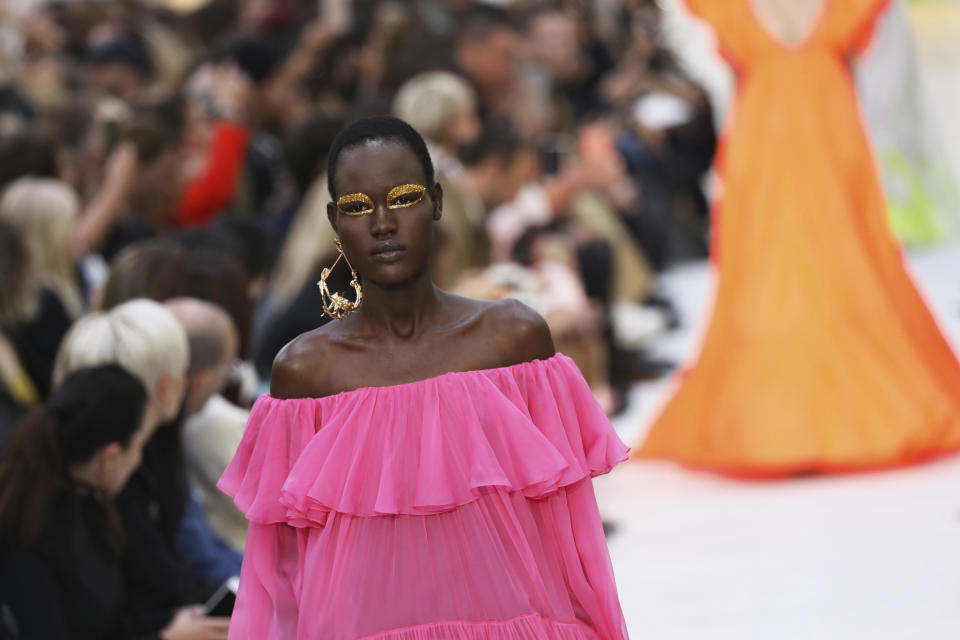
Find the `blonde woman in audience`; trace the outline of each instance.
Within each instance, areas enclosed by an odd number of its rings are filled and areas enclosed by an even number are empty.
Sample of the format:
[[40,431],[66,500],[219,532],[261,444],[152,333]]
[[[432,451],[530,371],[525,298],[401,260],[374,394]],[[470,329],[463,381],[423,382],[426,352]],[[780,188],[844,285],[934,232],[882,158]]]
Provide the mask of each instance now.
[[181,547],[201,544],[181,539],[184,520],[191,503],[183,460],[179,415],[182,411],[190,353],[186,333],[174,315],[161,304],[147,299],[133,299],[105,312],[92,313],[80,319],[65,338],[56,362],[55,380],[59,381],[77,369],[104,364],[118,364],[141,381],[148,392],[147,416],[159,426],[144,450],[143,462],[116,500],[129,541],[123,560],[127,594],[125,604],[126,626],[135,633],[150,634],[164,628],[175,616],[184,611],[192,612],[194,634],[184,638],[226,638],[226,625],[223,619],[203,619],[200,612],[188,607],[205,602],[218,586],[202,578],[181,553]]
[[0,449],[2,449],[13,426],[28,408],[38,403],[41,399],[35,384],[23,364],[15,346],[3,329],[9,321],[32,314],[36,303],[32,273],[28,266],[26,249],[16,229],[7,223],[0,221]]
[[54,372],[54,381],[58,383],[71,372],[80,368],[115,362],[137,376],[147,389],[151,398],[149,410],[154,420],[161,423],[169,421],[176,417],[183,399],[186,372],[189,360],[189,349],[186,333],[172,314],[159,303],[144,299],[136,299],[117,306],[108,312],[88,314],[79,320],[66,335],[57,357]]
[[73,188],[61,181],[48,178],[23,177],[11,184],[0,199],[0,217],[16,227],[26,243],[31,263],[37,274],[41,283],[55,294],[63,307],[72,318],[78,317],[84,310],[83,299],[78,281],[77,268],[72,248],[72,234],[80,208],[79,198]]
[[70,237],[79,211],[78,197],[71,187],[55,179],[25,177],[10,183],[0,198],[0,219],[15,229],[26,249],[26,268],[35,285],[31,285],[28,292],[29,300],[14,317],[4,319],[4,331],[41,397],[46,396],[50,389],[52,368],[60,341],[74,319],[83,312],[83,304]]

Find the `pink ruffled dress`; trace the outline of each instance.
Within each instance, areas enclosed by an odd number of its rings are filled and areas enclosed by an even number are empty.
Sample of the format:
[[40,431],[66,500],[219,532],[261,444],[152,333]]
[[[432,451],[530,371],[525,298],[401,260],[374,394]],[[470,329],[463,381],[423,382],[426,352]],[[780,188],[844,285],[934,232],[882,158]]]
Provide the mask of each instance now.
[[497,369],[454,373],[407,384],[359,389],[324,398],[282,399],[264,395],[255,404],[241,445],[218,485],[250,520],[239,594],[230,628],[230,639],[421,640],[619,639],[627,636],[591,480],[627,458],[627,450],[612,429],[572,360],[561,355]]

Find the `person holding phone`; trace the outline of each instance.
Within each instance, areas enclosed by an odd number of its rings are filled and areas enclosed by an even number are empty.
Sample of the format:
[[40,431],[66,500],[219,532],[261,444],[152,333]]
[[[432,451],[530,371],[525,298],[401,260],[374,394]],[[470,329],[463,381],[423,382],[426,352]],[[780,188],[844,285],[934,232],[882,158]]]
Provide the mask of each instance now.
[[101,364],[117,364],[135,376],[148,391],[147,413],[157,427],[143,451],[143,459],[114,501],[126,538],[121,561],[124,577],[124,627],[137,637],[159,633],[173,625],[177,630],[174,635],[165,636],[165,640],[217,639],[225,637],[228,620],[203,617],[203,604],[219,586],[202,579],[175,550],[173,538],[186,509],[186,479],[172,454],[180,449],[178,423],[175,419],[181,411],[190,351],[187,335],[173,314],[158,302],[135,298],[105,312],[87,314],[73,326],[61,345],[54,371],[54,380],[57,385],[77,370]]
[[[0,604],[5,612],[5,624],[16,638],[54,640],[101,640],[135,637],[124,630],[123,610],[126,590],[121,560],[127,540],[113,501],[140,463],[143,446],[151,436],[156,424],[147,409],[149,396],[143,384],[119,366],[111,364],[79,369],[67,377],[53,392],[48,402],[32,411],[17,427],[0,463]],[[201,607],[179,610],[159,633],[144,636],[166,640],[188,640],[224,637],[228,619],[206,620]]]

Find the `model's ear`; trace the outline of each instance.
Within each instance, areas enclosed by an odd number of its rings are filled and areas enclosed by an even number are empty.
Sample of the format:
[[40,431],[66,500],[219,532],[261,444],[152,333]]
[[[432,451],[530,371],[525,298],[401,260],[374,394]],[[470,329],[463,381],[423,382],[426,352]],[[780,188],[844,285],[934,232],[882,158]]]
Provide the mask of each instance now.
[[431,191],[431,196],[434,204],[433,219],[436,220],[440,220],[442,216],[443,191],[439,182],[434,185]]

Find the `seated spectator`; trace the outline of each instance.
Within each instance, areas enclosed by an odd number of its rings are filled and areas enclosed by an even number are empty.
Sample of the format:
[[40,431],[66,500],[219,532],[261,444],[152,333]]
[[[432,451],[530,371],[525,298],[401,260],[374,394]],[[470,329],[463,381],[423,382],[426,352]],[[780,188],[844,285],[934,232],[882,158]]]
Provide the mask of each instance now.
[[177,549],[176,538],[189,506],[189,490],[183,460],[180,436],[182,410],[189,350],[186,334],[174,316],[160,304],[149,300],[130,300],[107,312],[92,313],[79,320],[66,336],[57,358],[55,380],[61,379],[77,368],[106,363],[119,364],[139,378],[148,390],[150,418],[160,424],[144,451],[143,463],[118,497],[117,503],[129,541],[122,561],[127,588],[125,614],[129,628],[139,634],[154,633],[168,625],[178,607],[205,602],[218,586],[201,578]]
[[[30,269],[26,249],[15,227],[0,220],[0,327],[6,326],[8,321],[31,315],[30,308],[35,304],[34,287],[34,275]],[[27,409],[41,400],[37,387],[24,367],[14,344],[0,328],[0,450],[1,452],[14,425]]]
[[26,177],[18,180],[6,188],[0,201],[0,217],[16,227],[22,236],[26,244],[31,263],[41,284],[55,294],[60,304],[73,319],[85,311],[78,281],[77,269],[72,249],[71,236],[79,211],[79,199],[75,191],[65,183],[55,179]]
[[[121,559],[131,540],[115,510],[114,499],[140,463],[142,450],[156,425],[147,411],[148,395],[142,383],[117,365],[80,368],[62,380],[46,404],[35,409],[18,427],[0,463],[0,601],[11,618],[18,638],[105,640],[128,636],[124,615],[128,594]],[[226,637],[227,620],[203,619],[195,608],[179,610],[157,634],[164,639]]]
[[[189,298],[175,298],[164,305],[177,317],[187,333],[191,354],[187,380],[183,442],[188,472],[195,492],[213,531],[235,549],[243,549],[248,522],[230,499],[217,489],[216,484],[240,443],[249,413],[224,399],[220,394],[225,387],[237,355],[238,339],[236,329],[229,315],[219,307],[208,302]],[[205,572],[225,578],[235,574],[236,567],[229,562],[222,562]],[[190,549],[181,549],[186,556]]]
[[240,262],[225,251],[203,247],[191,248],[171,237],[164,237],[135,243],[122,252],[111,265],[110,274],[98,302],[98,308],[109,309],[128,300],[140,297],[163,301],[176,297],[193,297],[209,301],[227,310],[235,324],[240,338],[240,355],[245,358],[248,350],[253,302],[250,297],[247,274]]
[[171,119],[156,112],[144,112],[136,115],[130,123],[119,132],[119,144],[130,143],[129,148],[135,157],[135,162],[130,169],[122,198],[115,201],[104,226],[99,241],[90,240],[90,249],[99,252],[108,263],[126,246],[138,240],[153,237],[169,226],[169,214],[179,201],[183,188],[184,179],[182,163],[182,153],[177,126]]
[[16,229],[25,245],[29,270],[39,286],[35,291],[36,301],[27,312],[5,322],[4,333],[15,348],[32,382],[43,396],[49,392],[54,361],[61,339],[73,321],[84,309],[71,242],[71,234],[78,215],[79,201],[74,191],[66,184],[53,179],[24,177],[9,185],[0,199],[0,218]]

